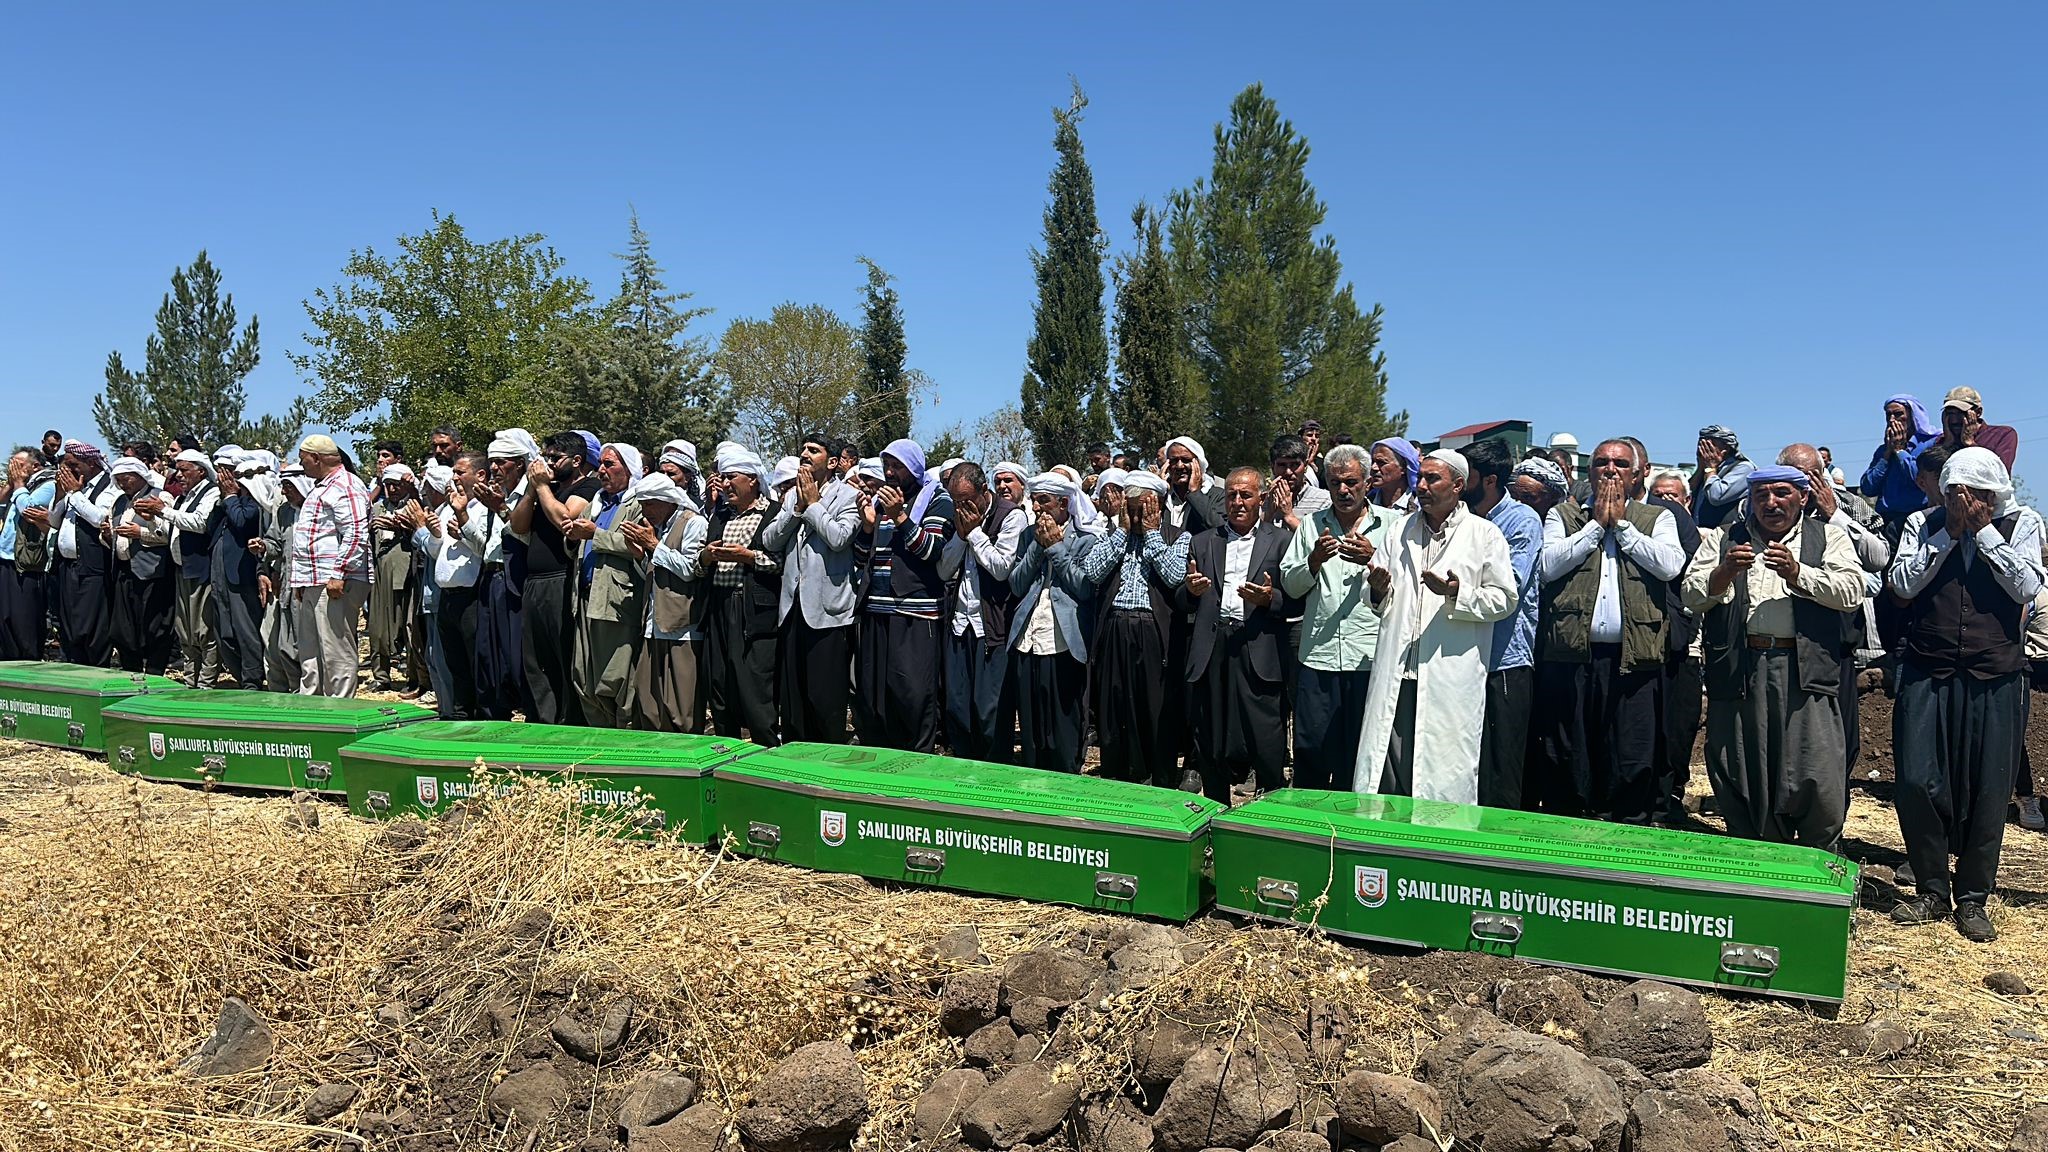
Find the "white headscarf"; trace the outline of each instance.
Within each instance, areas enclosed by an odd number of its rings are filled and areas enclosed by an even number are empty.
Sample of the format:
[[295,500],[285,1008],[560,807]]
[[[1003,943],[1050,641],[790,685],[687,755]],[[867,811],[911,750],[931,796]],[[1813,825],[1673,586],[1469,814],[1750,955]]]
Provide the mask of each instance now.
[[1944,490],[1954,485],[1993,493],[1995,504],[1994,517],[2001,518],[2011,514],[2019,508],[2012,481],[2002,461],[1989,449],[1974,446],[1961,449],[1950,456],[1941,471],[1940,484]]
[[736,472],[751,474],[758,479],[764,475],[765,469],[761,458],[755,453],[736,443],[728,441],[720,445],[716,458],[716,468],[719,473]]
[[1027,481],[1030,475],[1020,464],[1009,461],[1003,461],[996,464],[990,474],[993,477],[1005,473],[1015,475],[1021,481]]
[[212,458],[212,464],[232,463],[244,450],[240,446],[232,444],[222,444],[215,449]]
[[1103,469],[1097,476],[1097,485],[1096,489],[1098,493],[1104,488],[1110,486],[1124,487],[1129,474],[1126,470],[1114,467]]
[[854,470],[853,476],[873,479],[878,481],[886,479],[886,473],[880,457],[873,457],[860,459]]
[[187,449],[178,453],[174,458],[175,462],[182,463],[192,463],[202,468],[210,468],[213,462],[204,454],[192,449]]
[[1170,488],[1164,479],[1156,474],[1146,470],[1139,469],[1130,471],[1125,478],[1123,484],[1127,492],[1150,491],[1162,497],[1169,494]]
[[[383,482],[403,481],[408,482],[416,482],[417,478],[412,468],[404,463],[394,463],[383,467],[378,478]],[[238,468],[246,457],[245,453],[243,459],[237,459]]]
[[488,457],[496,459],[522,459],[529,463],[541,458],[539,444],[525,428],[512,428],[498,431],[487,449]]
[[767,478],[767,487],[772,490],[786,483],[793,482],[797,477],[799,462],[796,456],[785,456],[778,461]]
[[1052,471],[1032,477],[1027,483],[1027,495],[1050,495],[1063,497],[1067,503],[1070,523],[1077,531],[1092,535],[1104,535],[1109,528],[1090,500],[1073,478],[1060,471]]
[[423,488],[441,493],[445,496],[450,492],[455,472],[451,466],[438,464],[427,465],[424,471],[421,482]]
[[636,479],[624,493],[625,499],[642,503],[654,501],[694,507],[694,505],[666,474],[656,471]]
[[1463,455],[1455,450],[1439,448],[1428,453],[1425,458],[1443,463],[1456,475],[1461,484],[1465,482],[1469,475],[1469,463]]
[[694,443],[684,439],[675,439],[664,444],[660,457],[660,462],[671,463],[683,468],[693,475],[701,472]]
[[1168,441],[1162,449],[1162,458],[1167,450],[1177,445],[1187,448],[1201,468],[1205,476],[1209,471],[1209,466],[1204,449],[1199,442],[1188,436],[1179,436]]
[[154,477],[152,470],[141,459],[130,456],[121,456],[114,460],[109,469],[111,475],[117,477],[124,475],[137,475],[150,479]]
[[611,443],[602,445],[602,449],[608,449],[616,453],[627,468],[632,481],[638,481],[645,473],[642,456],[639,450],[631,445],[622,443]]

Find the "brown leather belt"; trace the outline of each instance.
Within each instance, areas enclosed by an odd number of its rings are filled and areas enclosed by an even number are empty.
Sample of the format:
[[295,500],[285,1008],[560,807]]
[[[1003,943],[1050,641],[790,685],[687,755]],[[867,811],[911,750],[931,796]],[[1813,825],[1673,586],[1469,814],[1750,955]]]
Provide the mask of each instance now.
[[1796,639],[1764,636],[1747,636],[1747,645],[1750,649],[1759,650],[1786,650],[1795,649],[1797,645]]

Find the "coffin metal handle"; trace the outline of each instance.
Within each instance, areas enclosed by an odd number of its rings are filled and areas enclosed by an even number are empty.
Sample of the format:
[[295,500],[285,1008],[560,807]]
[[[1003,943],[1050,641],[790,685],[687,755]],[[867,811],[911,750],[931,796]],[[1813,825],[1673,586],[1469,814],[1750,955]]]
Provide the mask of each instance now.
[[1254,894],[1256,901],[1260,904],[1274,907],[1291,908],[1298,905],[1300,896],[1299,884],[1294,881],[1263,877],[1259,877],[1256,883]]
[[136,763],[137,757],[136,750],[131,746],[122,745],[118,748],[117,758],[122,765],[132,766]]
[[905,850],[905,867],[908,872],[935,876],[943,870],[946,858],[944,850],[912,847]]
[[366,808],[374,814],[382,814],[388,812],[391,808],[391,799],[389,793],[381,791],[372,790],[367,793],[365,804]]
[[326,781],[332,778],[332,768],[330,762],[320,761],[308,761],[305,770],[305,776],[310,781]]
[[207,755],[203,758],[201,775],[216,776],[224,774],[226,767],[226,758],[224,754]]
[[628,824],[637,829],[650,830],[659,830],[667,827],[667,818],[665,813],[659,809],[649,808],[632,814]]
[[70,741],[75,744],[84,742],[85,728],[81,723],[72,722],[67,724],[67,735]]
[[1523,921],[1521,915],[1481,911],[1474,911],[1471,917],[1470,932],[1472,937],[1482,941],[1512,945],[1518,943],[1523,934]]
[[1733,976],[1773,976],[1779,967],[1780,951],[1777,947],[1725,942],[1720,947],[1720,969]]
[[747,829],[747,842],[753,846],[772,849],[778,847],[782,838],[779,826],[760,822],[750,822]]
[[19,721],[17,716],[12,713],[0,714],[0,730],[11,733],[17,730]]
[[1108,899],[1126,901],[1134,899],[1138,893],[1139,879],[1133,875],[1099,871],[1096,875],[1095,890],[1098,895]]

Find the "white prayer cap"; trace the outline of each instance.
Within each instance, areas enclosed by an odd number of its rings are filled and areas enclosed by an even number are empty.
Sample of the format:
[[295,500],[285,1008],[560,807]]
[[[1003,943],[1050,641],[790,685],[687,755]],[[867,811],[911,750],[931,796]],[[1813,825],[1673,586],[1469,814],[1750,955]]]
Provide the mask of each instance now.
[[1954,485],[1993,493],[1995,500],[1994,516],[2001,518],[2010,514],[2018,508],[2012,481],[2002,461],[1989,449],[1974,446],[1964,448],[1952,454],[1944,465],[1940,478],[1940,484],[1944,491]]
[[1109,486],[1124,487],[1129,474],[1126,470],[1114,467],[1103,469],[1097,476],[1097,491]]
[[137,475],[147,477],[151,474],[149,467],[140,459],[130,456],[123,456],[115,459],[110,467],[110,471],[113,476],[129,475]]
[[675,484],[666,474],[656,471],[643,475],[625,491],[624,498],[641,503],[658,502],[680,505],[685,503]]
[[380,481],[387,483],[401,481],[410,483],[416,481],[417,477],[411,467],[403,463],[393,463],[383,468],[379,475]]
[[187,449],[178,453],[173,459],[179,463],[192,463],[203,468],[211,466],[212,462],[208,456],[196,450]]
[[1049,495],[1068,496],[1074,487],[1073,482],[1061,472],[1051,471],[1031,477],[1027,482],[1026,488],[1029,495]]
[[1469,475],[1469,465],[1465,457],[1455,450],[1439,448],[1428,453],[1425,458],[1443,463],[1454,473],[1462,484]]
[[215,449],[211,459],[214,464],[231,463],[243,450],[240,446],[232,444],[223,444]]
[[1206,473],[1209,467],[1205,451],[1199,442],[1188,436],[1179,436],[1168,441],[1162,450],[1162,456],[1165,450],[1177,445],[1186,448]]
[[492,459],[523,459],[529,462],[540,458],[541,453],[537,442],[529,432],[522,428],[512,428],[498,431],[488,447],[487,454]]
[[864,477],[879,480],[886,480],[886,473],[880,457],[872,457],[859,460],[853,474],[858,477]]
[[301,470],[295,473],[289,472],[283,476],[284,482],[290,485],[303,497],[310,493],[315,481]]
[[796,456],[785,456],[776,463],[768,478],[768,487],[772,489],[786,483],[793,482],[797,477],[799,462]]
[[424,469],[422,480],[423,487],[444,494],[449,493],[455,473],[450,465],[433,464]]
[[1162,496],[1168,495],[1171,490],[1164,479],[1149,471],[1140,469],[1130,471],[1124,480],[1124,486],[1127,492],[1149,491]]
[[1007,473],[1017,476],[1021,480],[1027,479],[1030,475],[1021,464],[1008,461],[1004,461],[996,464],[991,473],[992,476]]
[[937,471],[941,474],[947,473],[960,464],[964,462],[964,458],[954,457],[946,460],[938,467]]

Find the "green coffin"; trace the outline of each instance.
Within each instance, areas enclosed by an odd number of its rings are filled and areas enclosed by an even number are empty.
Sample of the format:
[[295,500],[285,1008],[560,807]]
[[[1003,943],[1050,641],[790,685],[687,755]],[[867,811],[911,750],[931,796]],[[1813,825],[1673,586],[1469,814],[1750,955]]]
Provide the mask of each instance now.
[[432,711],[412,704],[235,690],[212,690],[132,698],[104,708],[105,746],[109,762],[118,770],[161,782],[214,783],[226,787],[279,790],[303,789],[336,794],[346,791],[339,750],[368,733],[434,718]]
[[515,773],[575,781],[590,809],[623,813],[629,825],[646,832],[681,828],[690,839],[704,844],[717,837],[716,820],[709,814],[713,769],[761,750],[750,742],[730,738],[494,721],[460,722],[429,721],[371,734],[341,749],[351,812],[384,820],[407,812],[429,816],[485,790],[508,791]]
[[1253,917],[1317,924],[1335,935],[1418,946],[1483,952],[1594,971],[1837,1004],[1843,997],[1857,874],[1855,863],[1815,849],[1406,798],[1285,789],[1217,817],[1213,829],[1217,907]]
[[104,748],[101,712],[108,702],[142,694],[186,691],[178,682],[169,678],[54,662],[0,661],[0,737],[97,752]]
[[1221,806],[1200,796],[1136,784],[892,750],[803,743],[783,746],[716,768],[718,821],[735,850],[806,867],[901,882],[1182,920],[1200,911],[1210,895],[1205,865],[1209,823]]

